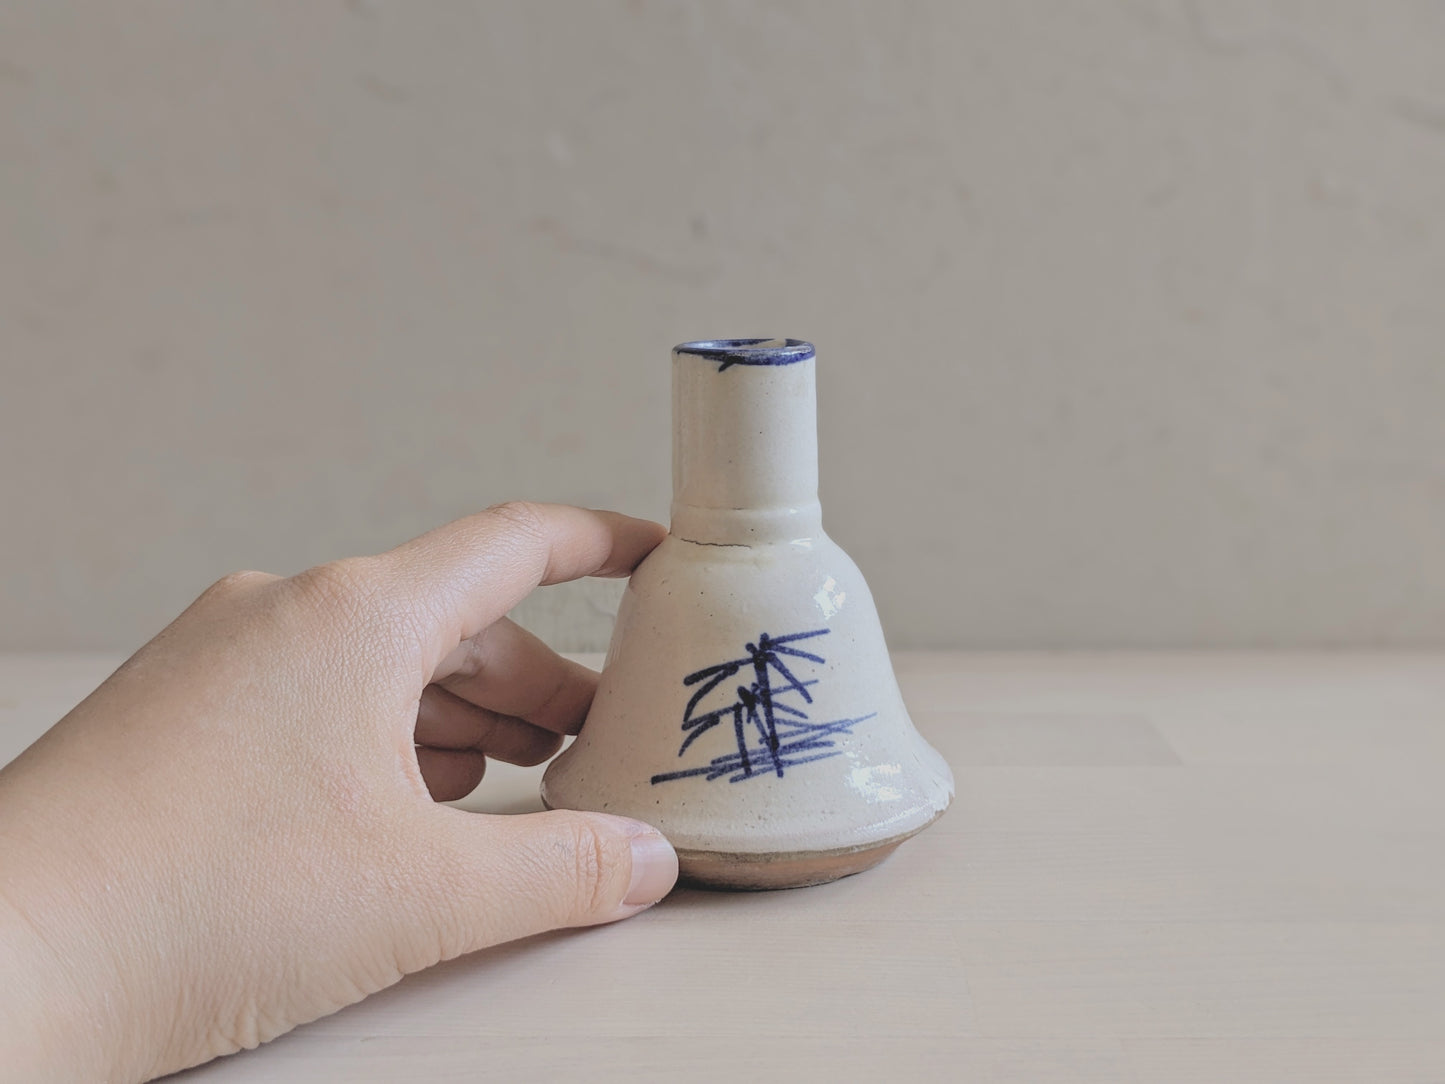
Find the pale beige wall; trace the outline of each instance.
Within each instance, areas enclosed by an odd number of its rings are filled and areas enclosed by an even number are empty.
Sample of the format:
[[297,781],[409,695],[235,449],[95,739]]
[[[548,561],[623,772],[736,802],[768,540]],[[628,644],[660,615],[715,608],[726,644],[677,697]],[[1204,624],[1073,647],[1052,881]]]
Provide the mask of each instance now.
[[[1358,2],[460,3],[8,0],[0,15],[0,647],[130,646],[212,579],[241,565],[281,571],[390,544],[443,519],[516,495],[667,514],[667,349],[685,338],[746,334],[808,337],[819,345],[825,511],[830,528],[870,576],[893,643],[903,646],[1445,642],[1445,4]],[[605,596],[560,602],[572,647],[605,636]]]

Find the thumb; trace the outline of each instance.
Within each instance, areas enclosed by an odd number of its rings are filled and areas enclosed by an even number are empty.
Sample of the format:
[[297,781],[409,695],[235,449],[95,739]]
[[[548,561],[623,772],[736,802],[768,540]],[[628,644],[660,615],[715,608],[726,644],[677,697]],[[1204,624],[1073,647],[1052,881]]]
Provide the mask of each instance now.
[[444,853],[431,855],[434,869],[445,873],[423,879],[427,891],[441,894],[428,910],[443,915],[443,956],[450,957],[553,929],[601,924],[627,918],[655,904],[671,890],[679,872],[675,850],[657,830],[642,822],[606,814],[561,810],[514,816],[474,814],[442,805],[431,808],[439,823],[431,838]]

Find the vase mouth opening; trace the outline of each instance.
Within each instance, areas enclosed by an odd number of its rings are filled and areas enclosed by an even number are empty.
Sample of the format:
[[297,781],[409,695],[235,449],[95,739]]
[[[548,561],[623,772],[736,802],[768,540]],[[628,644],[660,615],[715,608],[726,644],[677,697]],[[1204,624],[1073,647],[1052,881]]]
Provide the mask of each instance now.
[[777,366],[805,361],[814,357],[816,351],[810,342],[789,338],[735,338],[730,339],[704,340],[684,343],[674,347],[674,354],[692,356],[719,363],[719,371],[732,365]]

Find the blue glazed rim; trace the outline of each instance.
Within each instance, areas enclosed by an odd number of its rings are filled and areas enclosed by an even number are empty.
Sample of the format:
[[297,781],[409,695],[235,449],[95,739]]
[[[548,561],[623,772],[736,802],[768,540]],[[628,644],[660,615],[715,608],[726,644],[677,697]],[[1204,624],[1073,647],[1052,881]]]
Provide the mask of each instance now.
[[674,352],[717,362],[721,371],[733,365],[768,366],[781,366],[809,360],[816,355],[812,343],[800,340],[775,338],[738,338],[687,342],[674,347]]

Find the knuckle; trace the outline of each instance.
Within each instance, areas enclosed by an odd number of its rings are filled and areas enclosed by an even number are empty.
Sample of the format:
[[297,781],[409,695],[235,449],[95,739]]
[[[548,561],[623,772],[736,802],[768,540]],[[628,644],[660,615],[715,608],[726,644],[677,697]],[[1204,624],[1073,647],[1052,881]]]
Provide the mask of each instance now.
[[230,572],[211,584],[201,595],[202,600],[211,602],[232,600],[263,584],[274,581],[277,577],[267,573],[250,570]]
[[532,536],[540,536],[543,532],[544,517],[540,506],[534,502],[526,501],[509,501],[486,508],[486,514],[505,521],[514,528]]
[[351,557],[322,564],[299,573],[288,581],[292,612],[324,636],[335,637],[353,661],[387,665],[412,657],[425,638],[421,616],[389,575],[383,557]]
[[352,614],[363,608],[373,592],[368,585],[369,578],[365,558],[347,558],[312,567],[292,577],[292,583],[303,593],[325,608]]
[[615,865],[612,845],[608,837],[585,818],[575,818],[570,825],[572,863],[575,876],[575,894],[572,901],[573,918],[580,920],[603,912],[615,903],[611,898],[612,878],[609,874]]

